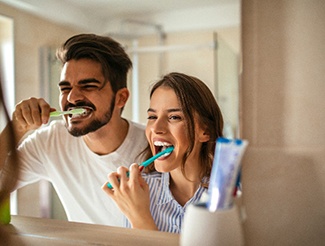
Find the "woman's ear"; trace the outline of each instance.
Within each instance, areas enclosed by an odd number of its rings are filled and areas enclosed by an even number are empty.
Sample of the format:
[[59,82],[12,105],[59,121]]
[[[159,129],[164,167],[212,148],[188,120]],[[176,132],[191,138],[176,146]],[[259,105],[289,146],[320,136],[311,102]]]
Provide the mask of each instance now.
[[208,142],[210,139],[210,134],[206,132],[204,132],[202,136],[201,134],[199,141],[200,139],[200,142]]
[[115,102],[115,106],[120,108],[124,107],[129,97],[129,90],[127,88],[123,88],[119,90],[118,90],[116,94]]
[[199,142],[208,142],[210,139],[210,134],[208,129],[206,128],[208,127],[203,126],[205,127],[200,127],[200,129],[198,131],[198,136],[199,134],[198,138]]

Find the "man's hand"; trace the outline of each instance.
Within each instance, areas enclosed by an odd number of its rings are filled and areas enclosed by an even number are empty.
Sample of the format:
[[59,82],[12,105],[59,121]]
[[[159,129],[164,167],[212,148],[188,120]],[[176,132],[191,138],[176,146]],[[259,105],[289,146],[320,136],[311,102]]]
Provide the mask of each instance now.
[[24,100],[17,104],[13,113],[12,121],[17,138],[20,139],[26,133],[31,130],[34,130],[38,128],[43,124],[48,123],[50,114],[50,112],[56,109],[51,108],[49,104],[42,98],[32,98],[34,97]]

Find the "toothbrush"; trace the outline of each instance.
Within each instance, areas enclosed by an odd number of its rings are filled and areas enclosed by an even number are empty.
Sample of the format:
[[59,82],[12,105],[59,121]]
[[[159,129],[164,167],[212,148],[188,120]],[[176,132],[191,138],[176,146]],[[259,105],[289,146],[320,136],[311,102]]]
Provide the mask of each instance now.
[[[141,163],[139,166],[140,171],[142,171],[144,167],[146,167],[154,161],[163,155],[167,153],[171,153],[174,149],[174,147],[170,146],[172,147],[169,147],[164,150],[153,156],[147,160]],[[113,188],[111,184],[109,183],[108,182],[107,187],[111,189]],[[127,172],[127,176],[129,176],[129,172]]]
[[56,117],[67,114],[71,114],[73,115],[77,114],[81,114],[85,112],[86,110],[82,108],[78,108],[68,111],[54,111],[50,113],[50,117]]

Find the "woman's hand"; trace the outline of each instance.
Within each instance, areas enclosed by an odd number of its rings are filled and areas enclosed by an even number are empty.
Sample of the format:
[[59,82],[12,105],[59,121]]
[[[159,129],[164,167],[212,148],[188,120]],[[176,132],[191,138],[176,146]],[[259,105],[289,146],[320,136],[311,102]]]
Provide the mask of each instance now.
[[108,180],[114,189],[111,189],[107,187],[108,182],[103,185],[102,188],[115,202],[128,219],[132,226],[132,228],[144,229],[157,230],[156,226],[150,212],[150,204],[149,189],[148,185],[142,177],[139,168],[138,164],[132,164],[129,171],[129,175],[127,175],[128,169],[125,167],[119,167],[116,172],[108,173]]

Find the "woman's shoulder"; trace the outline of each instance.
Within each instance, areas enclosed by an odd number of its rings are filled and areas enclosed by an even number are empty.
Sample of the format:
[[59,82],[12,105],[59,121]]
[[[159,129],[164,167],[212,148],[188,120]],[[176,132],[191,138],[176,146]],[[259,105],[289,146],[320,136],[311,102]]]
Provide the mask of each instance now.
[[150,173],[144,172],[141,173],[143,178],[145,179],[147,183],[158,182],[160,182],[162,179],[163,174],[159,172],[155,171],[153,172],[148,172]]
[[165,190],[166,186],[168,190],[170,179],[170,174],[167,172],[162,173],[155,171],[153,172],[144,174],[143,177],[148,184],[149,184],[149,186],[158,188],[159,187]]
[[160,192],[164,192],[167,188],[168,191],[169,181],[169,173],[162,173],[155,171],[154,172],[146,173],[144,172],[143,171],[142,176],[146,182],[149,186],[150,190],[150,196],[153,197],[159,194],[163,194]]
[[141,173],[144,178],[161,178],[162,174],[162,173],[156,171],[150,172],[145,172],[145,171]]

